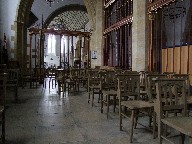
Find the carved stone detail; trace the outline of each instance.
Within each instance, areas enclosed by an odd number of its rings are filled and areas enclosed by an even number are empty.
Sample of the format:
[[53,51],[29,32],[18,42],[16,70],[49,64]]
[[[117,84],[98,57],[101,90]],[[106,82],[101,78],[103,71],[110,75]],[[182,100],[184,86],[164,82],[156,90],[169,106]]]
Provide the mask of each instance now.
[[155,20],[155,13],[152,13],[152,12],[148,14],[149,18],[149,20]]

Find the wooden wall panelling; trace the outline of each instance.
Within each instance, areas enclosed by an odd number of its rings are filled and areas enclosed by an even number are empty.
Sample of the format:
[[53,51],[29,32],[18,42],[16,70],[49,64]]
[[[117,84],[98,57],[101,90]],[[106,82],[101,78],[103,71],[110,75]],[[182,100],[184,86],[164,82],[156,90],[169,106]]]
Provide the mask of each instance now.
[[180,47],[175,47],[174,50],[174,66],[173,64],[174,68],[174,73],[175,71],[178,75],[180,71]]
[[168,65],[167,72],[173,72],[173,60],[172,62],[173,58],[173,48],[168,48]]
[[182,47],[181,56],[181,73],[183,74],[187,74],[187,68],[188,54],[188,46],[184,46]]
[[167,50],[166,49],[162,49],[162,73],[165,72],[166,72],[167,60]]
[[162,73],[165,72],[166,72],[166,49],[162,49],[162,54],[161,52],[162,56]]

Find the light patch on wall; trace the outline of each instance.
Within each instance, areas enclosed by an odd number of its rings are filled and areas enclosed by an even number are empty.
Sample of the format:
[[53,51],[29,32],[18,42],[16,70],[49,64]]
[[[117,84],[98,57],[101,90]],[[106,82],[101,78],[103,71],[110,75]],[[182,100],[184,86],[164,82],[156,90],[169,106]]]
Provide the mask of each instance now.
[[15,36],[11,36],[11,41],[15,41]]
[[11,25],[11,30],[15,31],[15,25]]

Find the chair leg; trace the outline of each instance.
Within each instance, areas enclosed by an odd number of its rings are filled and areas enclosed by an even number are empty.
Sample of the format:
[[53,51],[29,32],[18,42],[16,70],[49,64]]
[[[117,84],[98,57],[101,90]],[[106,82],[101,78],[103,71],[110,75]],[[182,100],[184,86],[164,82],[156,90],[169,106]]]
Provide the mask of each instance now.
[[122,113],[121,115],[122,110],[122,106],[120,104],[119,106],[119,112],[120,124],[120,131],[122,131]]
[[131,125],[130,138],[130,143],[132,143],[133,136],[134,122],[134,113],[135,113],[133,109],[131,112]]
[[86,83],[87,93],[89,90],[88,82]]
[[139,110],[136,110],[135,114],[134,115],[134,127],[136,130],[138,118]]
[[101,97],[100,99],[101,95],[101,91],[99,93],[98,102],[99,104]]
[[90,88],[88,88],[88,104],[90,101]]
[[61,92],[61,83],[62,82],[58,81],[58,92],[59,96]]
[[160,120],[159,119],[158,117],[158,134],[159,144],[162,144],[162,137],[161,139],[162,131],[162,124]]
[[92,106],[93,108],[94,96],[94,90],[93,88],[92,99]]
[[57,82],[55,77],[55,81],[54,79],[55,83],[55,87],[56,89]]
[[49,90],[50,88],[50,82],[51,80],[49,78]]
[[77,89],[76,88],[76,82],[74,86],[73,84],[73,90],[75,96],[75,94]]
[[16,85],[15,90],[15,101],[19,100],[18,99],[18,87]]
[[103,94],[101,92],[101,113],[103,113]]
[[80,82],[78,80],[77,85],[78,91],[79,93],[79,91],[80,87],[79,89],[80,85]]
[[5,109],[2,114],[2,142],[5,143]]
[[46,79],[44,79],[44,87],[46,90]]
[[156,127],[156,114],[157,113],[153,112],[153,138],[155,139],[156,138],[155,134],[157,133],[155,133]]
[[109,110],[109,106],[110,96],[108,95],[106,95],[107,99],[107,120],[108,118]]
[[115,114],[116,104],[116,96],[113,96],[113,104],[114,108],[113,106],[113,111]]
[[32,80],[30,80],[30,88],[32,88]]

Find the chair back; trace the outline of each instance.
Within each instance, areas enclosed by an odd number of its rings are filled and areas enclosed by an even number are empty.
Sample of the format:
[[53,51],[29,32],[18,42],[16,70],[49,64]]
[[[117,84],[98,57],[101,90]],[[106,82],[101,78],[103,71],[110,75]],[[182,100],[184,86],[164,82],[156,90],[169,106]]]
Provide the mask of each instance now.
[[101,89],[112,90],[110,89],[117,90],[117,82],[116,71],[112,70],[107,70],[109,71],[104,71],[100,72],[100,81]]
[[189,74],[175,74],[171,77],[178,79],[179,78],[180,79],[181,78],[185,79],[187,87],[186,88],[187,90],[188,88],[190,93],[190,81]]
[[92,69],[88,70],[88,86],[95,85],[99,85],[100,83],[100,70],[98,69]]
[[152,101],[150,100],[156,99],[156,91],[155,80],[158,78],[167,78],[167,75],[166,74],[162,74],[150,73],[151,74],[147,74],[146,77],[146,85],[145,83],[146,87],[146,88],[148,99],[148,100]]
[[117,92],[120,100],[123,98],[121,97],[125,97],[129,98],[134,97],[133,99],[137,100],[140,99],[140,75],[138,74],[129,74],[123,75],[124,74],[120,75],[117,75],[118,84],[118,88]]
[[182,113],[185,117],[187,114],[187,98],[186,100],[187,93],[185,92],[186,88],[186,84],[185,79],[174,79],[166,78],[164,79],[157,79],[156,82],[157,100],[157,109],[158,111],[157,113],[161,119],[162,118],[165,116],[167,116],[163,113],[177,110],[182,111]]
[[14,82],[14,84],[18,84],[19,78],[19,69],[7,69],[7,79],[8,83],[10,83]]

